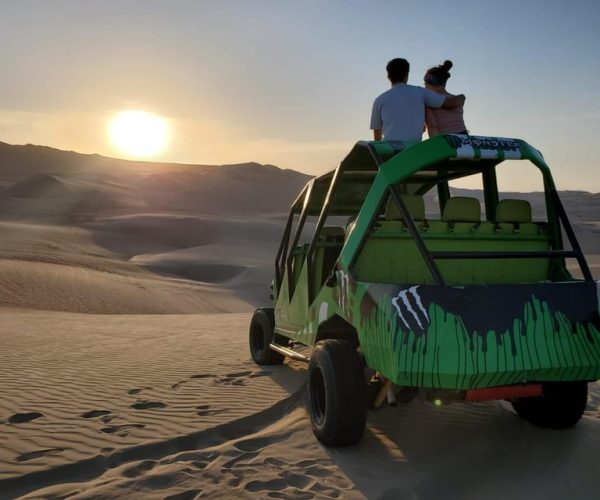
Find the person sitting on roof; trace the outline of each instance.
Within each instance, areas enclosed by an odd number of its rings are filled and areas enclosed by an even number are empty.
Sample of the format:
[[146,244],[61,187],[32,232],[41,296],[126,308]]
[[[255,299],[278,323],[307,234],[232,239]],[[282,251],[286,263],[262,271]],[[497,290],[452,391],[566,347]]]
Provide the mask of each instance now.
[[374,140],[380,140],[410,142],[421,141],[425,120],[425,107],[451,109],[462,106],[465,101],[465,95],[453,96],[446,96],[424,88],[407,84],[410,66],[408,60],[401,58],[396,58],[388,62],[386,69],[392,88],[377,97],[373,104],[370,128],[374,131]]
[[[443,133],[464,134],[468,134],[463,117],[463,106],[461,105],[452,109],[441,109],[427,108],[425,118],[429,138]],[[426,88],[446,97],[450,97],[453,95],[449,93],[445,89],[447,81],[451,75],[449,72],[453,65],[452,61],[446,60],[443,64],[429,69],[424,76],[424,81]]]

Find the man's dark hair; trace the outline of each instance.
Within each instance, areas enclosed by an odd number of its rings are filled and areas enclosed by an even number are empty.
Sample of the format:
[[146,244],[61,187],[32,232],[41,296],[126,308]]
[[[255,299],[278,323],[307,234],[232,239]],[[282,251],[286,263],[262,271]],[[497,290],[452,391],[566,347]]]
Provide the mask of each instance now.
[[400,82],[404,82],[407,78],[409,71],[410,67],[409,63],[406,59],[402,58],[395,58],[388,62],[386,68],[388,75],[388,77],[392,84]]

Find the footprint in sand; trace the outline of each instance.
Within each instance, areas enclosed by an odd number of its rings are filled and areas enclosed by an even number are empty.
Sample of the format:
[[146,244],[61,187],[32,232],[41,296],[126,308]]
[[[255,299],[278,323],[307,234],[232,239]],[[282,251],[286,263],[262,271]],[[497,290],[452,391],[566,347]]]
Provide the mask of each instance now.
[[122,436],[127,435],[126,431],[130,429],[140,429],[146,426],[142,424],[124,424],[122,425],[109,425],[101,429],[100,428],[100,432],[111,434],[117,433]]
[[178,382],[172,385],[171,384],[171,389],[176,390],[183,385],[187,383],[192,379],[199,379],[216,378],[216,375],[207,373],[200,373],[202,374],[197,374],[191,375],[189,379],[181,381]]
[[216,379],[214,383],[222,385],[234,385],[243,386],[248,384],[249,379],[254,378],[266,376],[270,375],[272,373],[269,371],[240,371],[242,372],[229,373],[222,377]]
[[49,455],[59,453],[65,450],[67,448],[48,448],[20,454],[16,458],[16,462],[24,462],[32,460],[40,457]]
[[206,373],[205,373],[203,374],[195,374],[189,377],[192,379],[197,379],[212,378],[216,376],[214,374]]
[[127,393],[130,395],[135,395],[139,394],[144,390],[151,390],[154,388],[149,386],[145,386],[141,388],[133,388],[128,390]]
[[131,408],[144,410],[151,409],[164,408],[168,405],[164,403],[159,401],[150,401],[142,400],[130,405]]
[[273,468],[280,468],[284,466],[288,466],[290,462],[273,457],[268,457],[264,459],[263,463]]
[[248,380],[244,378],[239,378],[226,375],[215,380],[214,383],[220,385],[227,385],[244,386],[248,384]]
[[38,412],[31,412],[27,413],[18,413],[13,415],[8,419],[8,423],[13,424],[17,424],[26,423],[41,417],[43,417],[43,414]]
[[[339,490],[329,486],[320,484],[319,482],[316,482],[310,489],[315,492],[320,496],[327,498],[341,498],[343,493]],[[398,496],[401,498],[401,495]]]
[[225,377],[234,378],[246,377],[247,376],[252,374],[252,371],[241,371],[243,372],[238,372],[226,374]]
[[260,437],[258,438],[253,438],[245,439],[238,441],[234,444],[235,448],[241,451],[246,452],[255,452],[259,451],[263,449],[268,445],[273,443],[273,439],[268,437]]
[[205,469],[208,465],[212,463],[221,456],[221,454],[213,451],[208,452],[195,450],[193,451],[185,451],[167,459],[161,460],[161,464],[168,464],[184,462],[188,462],[197,469]]
[[312,478],[308,477],[304,475],[289,471],[285,471],[280,474],[286,481],[288,485],[296,488],[303,489],[307,487],[312,482]]
[[100,410],[94,409],[96,410],[91,410],[80,415],[82,417],[87,419],[92,418],[108,415],[111,413],[109,410]]
[[209,405],[200,405],[195,408],[198,410],[197,413],[200,416],[209,416],[218,414],[227,411],[226,409],[215,409],[213,408]]
[[145,460],[138,463],[123,470],[122,475],[129,478],[133,478],[139,476],[145,472],[149,471],[154,468],[157,462],[154,460]]
[[258,452],[251,452],[247,453],[242,453],[222,464],[221,471],[224,472],[230,472],[241,480],[245,474],[245,476],[256,473],[255,464],[250,462],[258,455]]

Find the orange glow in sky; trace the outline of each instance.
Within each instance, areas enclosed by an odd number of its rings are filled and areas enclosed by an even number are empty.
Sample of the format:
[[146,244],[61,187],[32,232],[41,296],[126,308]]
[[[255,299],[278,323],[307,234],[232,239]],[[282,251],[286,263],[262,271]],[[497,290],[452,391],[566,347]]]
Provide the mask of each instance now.
[[[390,86],[384,66],[393,57],[406,57],[411,63],[408,84],[421,85],[427,69],[449,59],[454,63],[447,91],[466,94],[465,122],[470,134],[522,138],[542,151],[560,189],[600,190],[600,140],[600,102],[597,98],[600,3],[589,0],[578,2],[505,0],[500,11],[493,1],[386,2],[381,9],[357,0],[318,2],[202,2],[191,0],[164,2],[129,0],[106,0],[102,2],[17,0],[0,2],[0,59],[3,63],[0,81],[0,141],[15,144],[32,143],[81,152],[136,159],[216,165],[254,161],[318,175],[335,168],[356,142],[373,138],[369,125],[373,100]],[[538,189],[537,177],[508,181],[513,191]],[[122,110],[141,114],[113,115]]]

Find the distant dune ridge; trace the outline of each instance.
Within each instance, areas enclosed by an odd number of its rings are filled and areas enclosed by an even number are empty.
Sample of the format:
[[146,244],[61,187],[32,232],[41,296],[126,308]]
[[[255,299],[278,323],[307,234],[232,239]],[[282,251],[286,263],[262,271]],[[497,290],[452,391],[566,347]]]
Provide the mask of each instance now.
[[[434,407],[419,401],[369,413],[365,435],[359,446],[329,452],[313,437],[303,405],[305,365],[291,360],[280,366],[259,367],[252,362],[246,347],[250,312],[256,305],[268,305],[274,257],[291,202],[310,177],[298,172],[255,163],[218,166],[133,162],[33,146],[0,145],[0,498],[199,498],[424,498],[595,498],[600,487],[600,477],[594,471],[600,443],[600,385],[591,383],[588,411],[576,430],[558,433],[533,427],[517,418],[506,402]],[[596,275],[600,264],[600,194],[564,192],[562,197]],[[514,195],[528,198],[537,212],[544,203],[540,192]],[[481,197],[481,191],[456,190],[459,194]]]
[[[268,302],[274,256],[290,204],[310,177],[298,172],[255,163],[215,166],[130,161],[64,151],[42,146],[15,146],[0,142],[0,221],[12,224],[0,244],[0,265],[6,269],[0,280],[0,304],[83,312],[136,312],[158,312],[244,311]],[[600,252],[600,195],[582,192],[563,192],[562,197],[592,265],[597,266]],[[536,214],[544,204],[542,193],[514,194],[529,199]],[[164,286],[169,289],[181,287],[185,301],[164,300]],[[459,194],[482,197],[479,191],[457,190]],[[79,241],[76,252],[64,253],[73,241]],[[73,303],[70,287],[79,291],[77,305]],[[24,267],[17,261],[38,262]],[[30,286],[22,288],[19,280],[23,280]],[[56,243],[48,243],[49,234]],[[71,273],[62,272],[75,266]]]
[[[274,255],[289,206],[309,177],[298,172],[255,163],[215,166],[135,162],[69,152],[38,146],[16,146],[0,143],[0,224],[4,225],[4,236],[0,245],[0,267],[5,268],[0,278],[0,304],[80,312],[129,312],[162,313],[246,311],[268,299]],[[172,299],[172,290],[179,290],[179,299]]]

